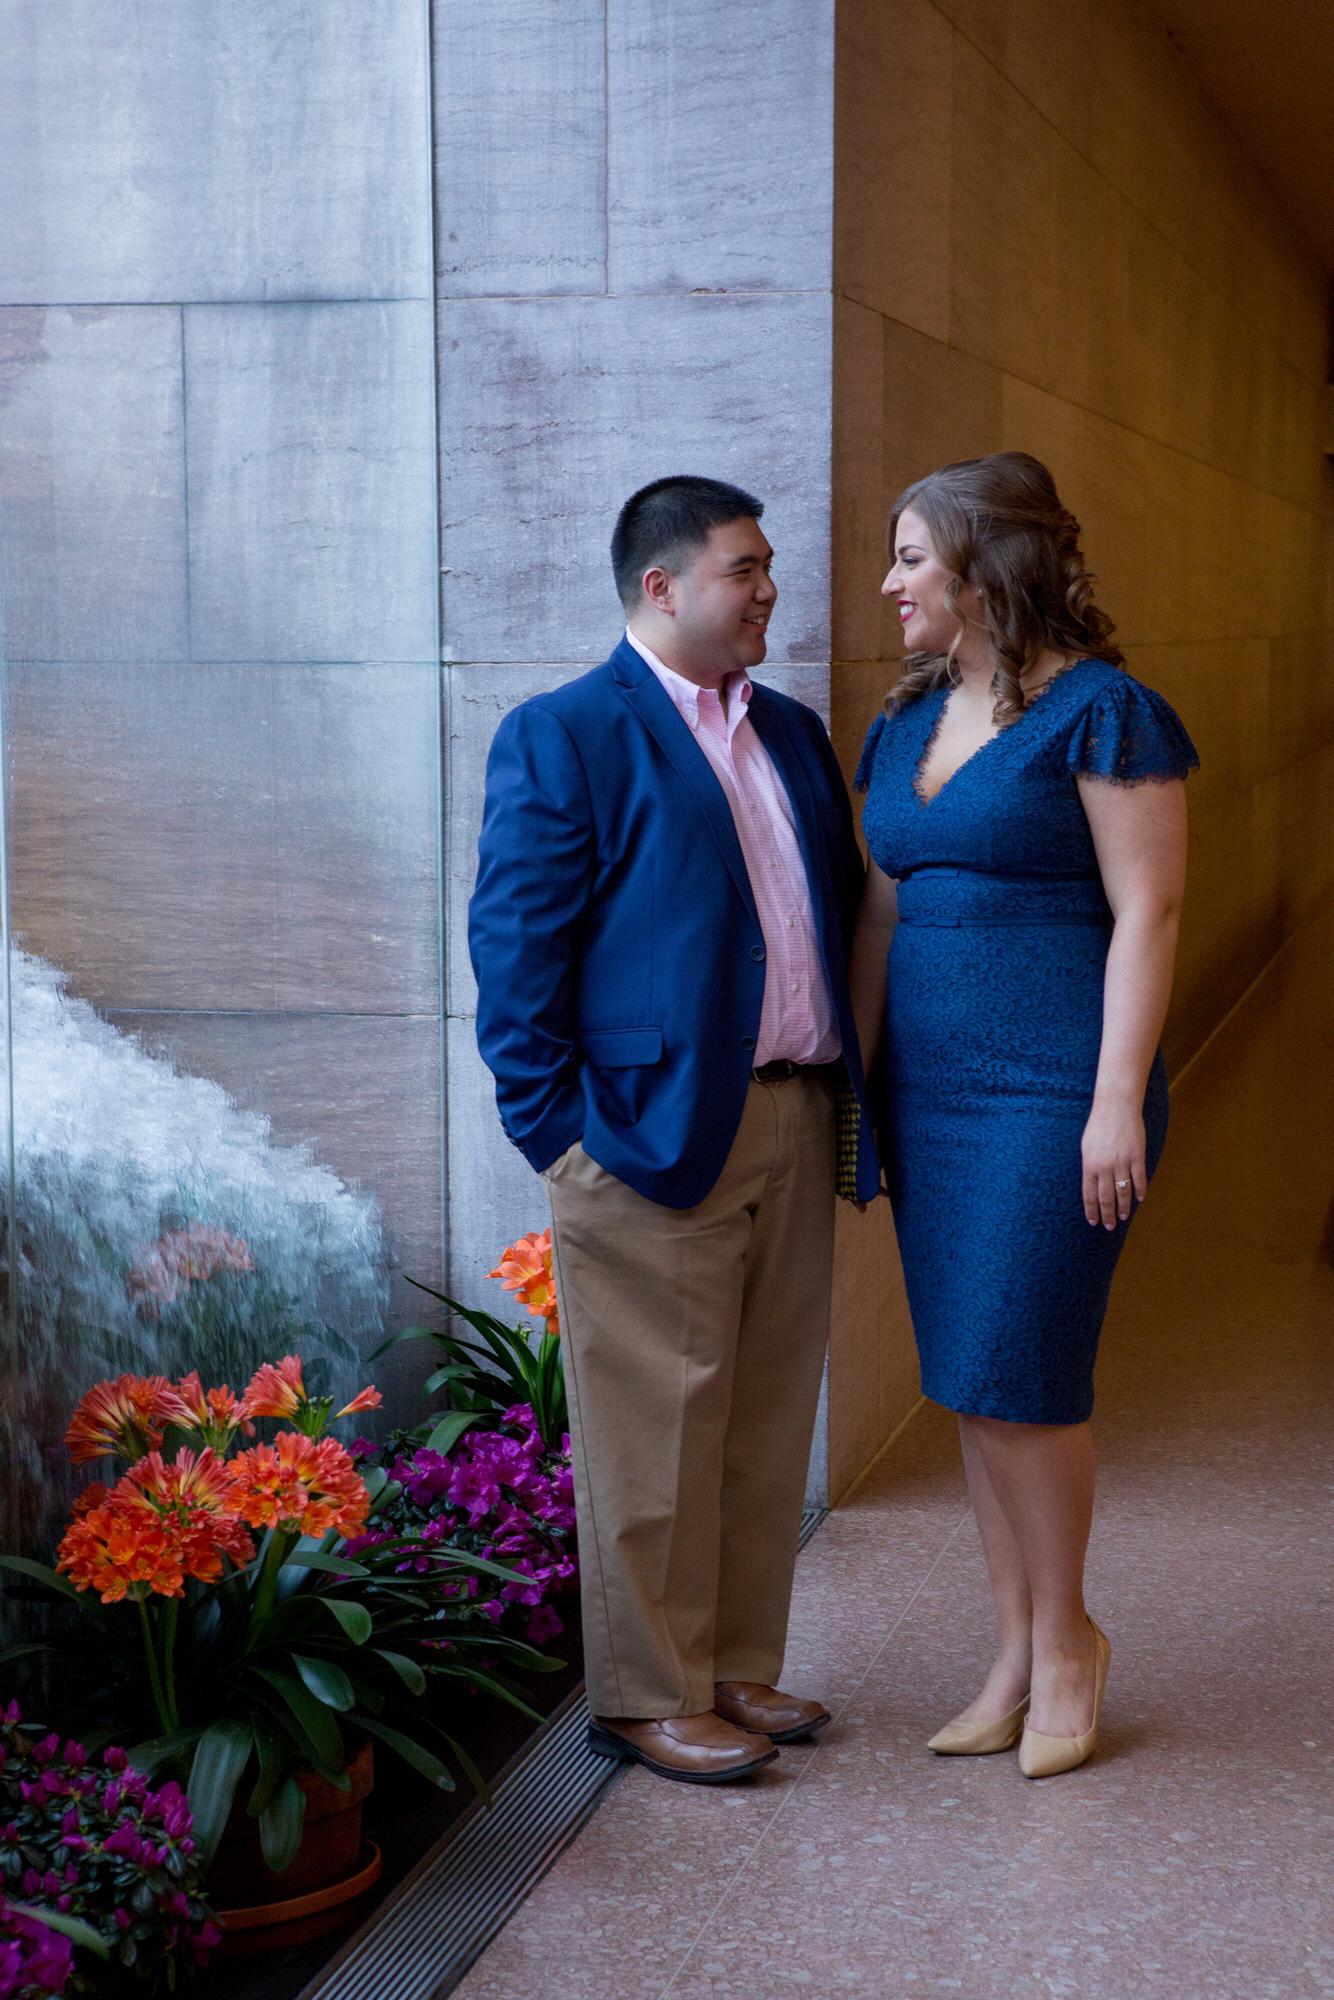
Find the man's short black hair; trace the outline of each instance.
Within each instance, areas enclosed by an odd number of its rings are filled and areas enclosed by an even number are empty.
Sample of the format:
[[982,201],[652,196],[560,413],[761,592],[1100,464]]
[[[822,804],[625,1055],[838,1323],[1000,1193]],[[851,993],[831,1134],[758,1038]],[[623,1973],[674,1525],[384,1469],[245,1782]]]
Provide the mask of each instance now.
[[611,557],[618,593],[628,611],[639,602],[643,572],[656,564],[676,574],[707,541],[711,530],[746,516],[760,520],[764,503],[735,485],[700,476],[678,475],[656,480],[637,491],[622,507],[612,536]]

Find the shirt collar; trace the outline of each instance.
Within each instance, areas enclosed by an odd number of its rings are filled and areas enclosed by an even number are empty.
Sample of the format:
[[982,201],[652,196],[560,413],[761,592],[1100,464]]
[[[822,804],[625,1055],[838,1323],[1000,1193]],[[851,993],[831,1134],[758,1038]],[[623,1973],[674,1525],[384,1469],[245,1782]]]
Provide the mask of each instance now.
[[[692,730],[698,731],[700,698],[709,699],[714,691],[704,689],[669,667],[641,640],[627,628],[626,640],[655,674]],[[728,675],[719,694],[731,734],[744,718],[753,691],[748,675],[738,671]]]

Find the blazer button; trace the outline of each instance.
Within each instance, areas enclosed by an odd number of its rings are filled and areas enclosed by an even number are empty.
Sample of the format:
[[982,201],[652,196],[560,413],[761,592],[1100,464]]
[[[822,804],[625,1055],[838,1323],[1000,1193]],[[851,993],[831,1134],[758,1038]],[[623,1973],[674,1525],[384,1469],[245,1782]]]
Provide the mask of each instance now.
[[756,1045],[756,1040],[755,1036],[745,1035],[740,1038],[740,1045],[744,1051],[752,1051]]
[[754,944],[750,949],[750,955],[753,960],[757,962],[763,962],[766,957],[766,952],[765,947],[761,944]]

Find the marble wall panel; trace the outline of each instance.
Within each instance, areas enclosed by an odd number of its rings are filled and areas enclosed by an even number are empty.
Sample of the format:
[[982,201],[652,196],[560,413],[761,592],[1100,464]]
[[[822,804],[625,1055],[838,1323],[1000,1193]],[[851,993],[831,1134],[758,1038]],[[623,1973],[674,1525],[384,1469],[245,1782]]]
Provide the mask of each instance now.
[[[900,674],[900,658],[887,656],[868,661],[835,663],[831,670],[831,683],[833,716],[831,733],[835,751],[848,784],[852,783],[868,731],[882,707],[885,696]],[[854,794],[854,811],[860,820],[861,798]]]
[[[320,1015],[172,1013],[111,1009],[106,1018],[153,1053],[169,1056],[184,1073],[207,1076],[220,1084],[239,1105],[268,1117],[276,1144],[309,1144],[314,1157],[347,1183],[375,1197],[383,1222],[390,1280],[388,1326],[395,1330],[425,1317],[428,1302],[407,1283],[408,1275],[439,1288],[443,1277],[443,1248],[441,1023],[432,1018]],[[417,1391],[428,1370],[428,1350],[402,1346],[375,1364],[374,1378],[387,1397],[386,1420],[406,1424],[421,1420]]]
[[193,0],[190,6],[122,0],[8,0],[4,13],[5,59],[0,86],[0,210],[7,218],[0,297],[17,303],[430,296],[426,9],[415,0],[363,0],[353,8],[316,0]]
[[495,1104],[494,1083],[477,1050],[475,1024],[472,1016],[451,1016],[447,1023],[446,1058],[449,1083],[447,1108],[448,1268],[453,1295],[465,1301],[486,1296],[484,1278],[499,1251],[519,1234],[546,1229],[551,1218],[545,1186],[502,1130]]
[[634,0],[607,0],[609,288],[614,292],[828,290],[831,262],[834,0],[803,0],[803,5],[775,7],[759,0],[721,9],[714,0],[674,0],[669,8],[651,9]]
[[555,10],[544,0],[489,0],[484,8],[468,0],[436,0],[433,18],[437,198],[438,202],[437,284],[443,296],[604,291],[606,270],[605,0],[572,0]]
[[447,1004],[450,1015],[472,1015],[477,994],[467,948],[467,907],[475,882],[484,797],[485,767],[491,740],[503,716],[513,707],[588,670],[585,666],[468,664],[444,669],[446,841]]
[[452,301],[445,312],[441,337],[441,491],[446,657],[451,660],[602,659],[623,625],[606,553],[618,508],[639,485],[670,472],[691,471],[734,480],[766,501],[765,528],[777,552],[776,645],[788,660],[827,660],[831,307],[827,295],[740,298],[662,297],[649,306],[633,298]]
[[916,1405],[920,1395],[919,1366],[888,1200],[877,1200],[862,1216],[840,1202],[837,1226],[835,1279],[828,1374],[828,1485],[831,1502],[841,1499]]
[[0,308],[0,418],[5,444],[0,460],[0,601],[4,606],[5,648],[10,659],[119,661],[183,656],[186,648],[185,504],[182,423],[181,317],[176,308]]
[[1057,250],[1056,193],[1058,172],[1068,150],[1050,126],[973,46],[956,37],[951,152],[951,342],[965,352],[1030,381],[1049,385],[1063,334],[1051,308]]
[[[842,0],[837,9],[836,78],[837,149],[834,252],[837,291],[901,323],[944,340],[949,334],[951,94],[954,35],[943,15],[927,0],[899,0],[890,15],[877,0]],[[912,198],[904,203],[897,191],[910,185]]]
[[251,1009],[288,1008],[387,1014],[435,1011],[438,1004],[436,851],[438,711],[434,669],[416,664],[338,668],[156,665],[106,671],[85,666],[10,667],[8,699],[11,909],[22,942],[68,971],[78,993],[103,1006]]
[[884,353],[886,324],[879,313],[840,295],[834,303],[834,403],[833,486],[838,498],[831,520],[831,581],[833,652],[837,659],[860,659],[883,655],[898,637],[897,621],[879,589],[887,567],[886,548],[887,509],[891,496],[886,489],[885,382]]
[[185,316],[185,345],[192,656],[206,660],[350,661],[388,658],[426,661],[435,658],[437,567],[434,534],[432,321],[430,307],[413,302],[190,307]]
[[[886,321],[884,339],[883,418],[886,511],[905,485],[945,463],[1001,448],[1004,443],[1003,378],[995,368],[951,346]],[[874,396],[873,387],[861,392]]]

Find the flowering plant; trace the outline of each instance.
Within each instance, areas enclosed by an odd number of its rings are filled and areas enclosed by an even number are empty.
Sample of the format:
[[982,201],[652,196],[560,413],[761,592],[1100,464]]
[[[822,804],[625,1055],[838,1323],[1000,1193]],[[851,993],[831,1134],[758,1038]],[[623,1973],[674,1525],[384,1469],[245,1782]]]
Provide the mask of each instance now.
[[396,1566],[401,1574],[429,1576],[431,1551],[444,1544],[503,1562],[513,1574],[507,1582],[481,1571],[441,1585],[460,1612],[470,1606],[482,1629],[521,1630],[528,1644],[541,1647],[565,1629],[552,1600],[576,1588],[578,1570],[574,1544],[575,1511],[568,1435],[555,1451],[546,1449],[529,1405],[507,1409],[497,1429],[471,1429],[445,1454],[398,1432],[382,1450],[397,1491],[364,1534],[349,1544],[351,1554],[387,1542],[397,1542]]
[[[259,1367],[243,1394],[203,1387],[197,1373],[173,1382],[128,1376],[98,1384],[80,1400],[66,1436],[75,1463],[116,1456],[129,1464],[114,1485],[89,1485],[76,1502],[53,1568],[0,1555],[3,1567],[78,1604],[94,1627],[94,1646],[60,1641],[7,1650],[9,1658],[45,1654],[59,1660],[74,1716],[132,1730],[132,1759],[148,1780],[167,1772],[184,1776],[200,1852],[210,1861],[241,1786],[270,1867],[285,1868],[300,1842],[306,1801],[295,1771],[308,1766],[339,1788],[347,1786],[345,1729],[378,1738],[445,1790],[455,1783],[432,1737],[474,1776],[463,1751],[418,1712],[428,1675],[470,1677],[468,1660],[441,1648],[440,1612],[396,1566],[393,1542],[377,1542],[352,1559],[346,1541],[364,1531],[376,1501],[393,1497],[383,1468],[359,1466],[343,1444],[325,1433],[329,1421],[377,1406],[379,1392],[366,1388],[335,1414],[329,1398],[309,1395],[298,1356]],[[443,1583],[484,1572],[509,1583],[512,1571],[481,1555],[442,1546],[429,1552],[428,1571]],[[514,1664],[548,1666],[531,1648],[508,1641]],[[490,1670],[488,1684],[534,1714],[503,1678]],[[285,1424],[270,1440],[249,1441],[265,1418]],[[167,1455],[172,1434],[185,1440]]]
[[49,1911],[22,1904],[12,1904],[0,1889],[0,2000],[46,2000],[46,1996],[64,1994],[73,1968],[71,1940],[51,1925]]
[[553,1270],[551,1231],[527,1234],[505,1249],[489,1277],[496,1279],[544,1325],[535,1350],[527,1328],[507,1325],[489,1313],[470,1308],[416,1280],[408,1280],[473,1329],[482,1346],[428,1325],[409,1326],[377,1350],[377,1356],[402,1341],[425,1339],[436,1345],[444,1360],[424,1384],[428,1394],[444,1389],[451,1414],[423,1429],[430,1448],[446,1452],[466,1428],[486,1418],[502,1422],[506,1411],[518,1404],[527,1406],[545,1447],[555,1450],[568,1427],[568,1409],[561,1357],[559,1315]]
[[[123,1992],[129,1982],[157,1992],[205,1963],[220,1934],[209,1920],[188,1804],[175,1783],[154,1792],[129,1762],[125,1749],[110,1746],[95,1760],[80,1744],[23,1724],[16,1703],[0,1712],[0,1896],[20,1895],[27,1906],[11,1904],[0,1921],[0,1996],[101,1990]],[[83,1956],[74,1959],[72,1946],[86,1947],[107,1963],[105,1982]]]

